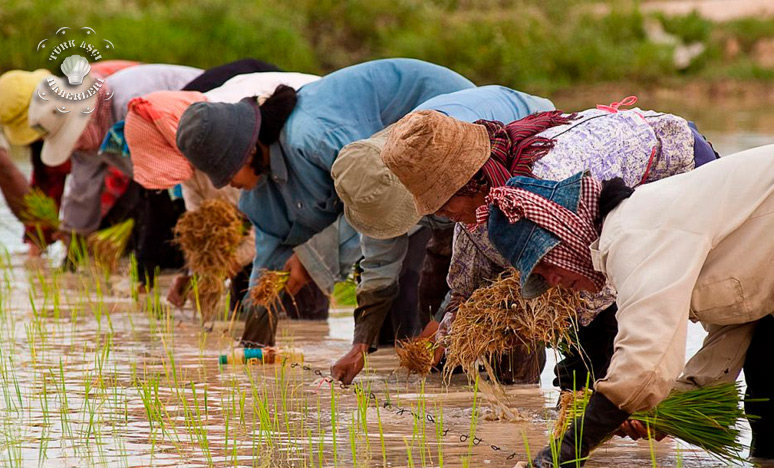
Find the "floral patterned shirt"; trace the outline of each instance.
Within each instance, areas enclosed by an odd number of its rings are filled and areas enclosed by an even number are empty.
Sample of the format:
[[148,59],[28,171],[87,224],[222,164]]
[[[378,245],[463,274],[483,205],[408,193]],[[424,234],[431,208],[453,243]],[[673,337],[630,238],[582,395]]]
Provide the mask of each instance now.
[[[636,108],[612,113],[603,110],[593,109],[580,112],[577,119],[568,124],[548,129],[539,135],[555,139],[555,146],[546,156],[535,162],[532,169],[535,176],[545,179],[560,180],[587,169],[600,181],[620,177],[631,187],[692,170],[694,166],[694,138],[686,120],[674,115],[642,110]],[[452,259],[447,280],[452,292],[452,304],[459,304],[510,265],[494,247],[489,240],[485,224],[470,232],[459,223],[455,229]],[[587,295],[588,310],[579,311],[581,325],[586,325],[601,311],[615,302],[615,291],[608,285],[599,294]]]

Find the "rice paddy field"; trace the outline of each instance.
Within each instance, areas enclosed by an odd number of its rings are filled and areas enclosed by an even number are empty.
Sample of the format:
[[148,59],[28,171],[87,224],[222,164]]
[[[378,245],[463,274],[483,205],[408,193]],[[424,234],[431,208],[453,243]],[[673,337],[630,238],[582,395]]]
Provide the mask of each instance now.
[[[137,297],[131,262],[124,259],[112,275],[86,269],[77,274],[59,272],[60,250],[55,247],[41,261],[29,262],[20,241],[22,229],[4,205],[0,209],[0,389],[0,467],[144,467],[149,466],[232,467],[443,467],[510,467],[545,445],[555,420],[558,394],[551,386],[554,356],[550,353],[541,386],[512,386],[507,389],[510,405],[522,418],[517,421],[494,420],[493,403],[462,375],[455,376],[447,387],[436,373],[422,379],[397,369],[398,360],[393,350],[384,349],[370,356],[365,370],[352,386],[343,388],[327,379],[329,366],[350,347],[353,325],[351,309],[333,310],[327,322],[282,321],[280,327],[280,346],[302,349],[305,362],[267,365],[219,365],[217,355],[231,351],[243,325],[238,321],[216,321],[210,330],[200,326],[190,305],[181,310],[169,307],[163,298],[171,276],[163,274],[154,293]],[[659,443],[615,438],[594,453],[587,467],[708,467],[725,466],[702,451],[667,440]],[[774,113],[737,111],[735,131],[727,133],[697,112],[697,120],[723,154],[774,141],[774,136],[761,130],[761,120],[771,122]],[[691,327],[688,353],[701,346],[702,329]]]

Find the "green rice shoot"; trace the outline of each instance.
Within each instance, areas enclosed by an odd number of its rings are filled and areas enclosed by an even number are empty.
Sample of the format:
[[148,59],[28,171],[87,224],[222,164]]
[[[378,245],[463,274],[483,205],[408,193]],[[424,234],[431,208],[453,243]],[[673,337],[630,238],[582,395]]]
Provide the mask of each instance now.
[[[742,461],[741,453],[744,448],[740,440],[741,434],[740,425],[743,419],[751,417],[745,414],[740,404],[741,385],[737,382],[708,386],[686,391],[674,391],[656,407],[649,411],[635,412],[629,419],[644,423],[654,434],[659,432],[702,449],[723,462],[730,463]],[[560,415],[558,422],[563,432],[576,417],[582,416],[591,395],[591,391],[579,391],[569,404],[562,406],[567,413],[564,418]]]

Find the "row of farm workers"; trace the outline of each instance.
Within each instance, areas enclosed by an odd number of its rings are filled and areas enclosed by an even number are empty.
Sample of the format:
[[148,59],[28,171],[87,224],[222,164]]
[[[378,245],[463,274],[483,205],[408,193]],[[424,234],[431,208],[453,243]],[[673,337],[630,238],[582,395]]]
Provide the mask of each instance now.
[[[90,76],[105,79],[92,113],[70,115],[55,111],[56,101],[34,98],[67,81],[44,70],[7,72],[0,77],[0,124],[8,143],[29,147],[33,170],[29,183],[14,165],[5,146],[0,152],[0,185],[11,209],[19,216],[21,195],[36,187],[59,205],[61,222],[57,230],[28,227],[25,237],[34,256],[59,239],[65,244],[130,217],[138,220],[131,241],[140,271],[141,292],[152,288],[157,269],[183,267],[182,255],[170,242],[177,218],[215,198],[236,205],[248,224],[231,269],[231,308],[247,319],[241,347],[274,346],[278,323],[265,308],[252,303],[247,292],[264,271],[288,271],[281,307],[290,319],[326,320],[333,286],[358,270],[352,348],[331,366],[332,377],[348,384],[362,371],[366,355],[398,339],[421,337],[437,343],[436,366],[443,366],[443,341],[453,328],[458,306],[509,267],[519,271],[522,297],[533,299],[556,285],[582,292],[585,306],[578,314],[577,340],[556,367],[554,385],[567,390],[589,380],[594,392],[585,410],[582,432],[572,423],[554,452],[547,446],[534,457],[531,466],[546,467],[583,458],[623,425],[629,434],[643,428],[626,422],[633,412],[651,409],[675,390],[735,381],[743,369],[747,385],[746,412],[759,417],[752,420],[752,457],[774,458],[774,389],[764,341],[774,338],[774,274],[770,268],[774,245],[774,145],[720,157],[692,122],[673,114],[633,107],[636,98],[583,110],[556,110],[552,101],[498,85],[480,86],[444,67],[413,59],[384,59],[351,66],[321,77],[286,71],[251,58],[205,70],[184,66],[112,60],[93,64]],[[500,383],[537,383],[545,363],[545,350],[516,345],[494,367]],[[685,363],[687,320],[700,321],[709,334],[702,348]],[[166,293],[170,303],[183,307],[190,277],[183,269]]]

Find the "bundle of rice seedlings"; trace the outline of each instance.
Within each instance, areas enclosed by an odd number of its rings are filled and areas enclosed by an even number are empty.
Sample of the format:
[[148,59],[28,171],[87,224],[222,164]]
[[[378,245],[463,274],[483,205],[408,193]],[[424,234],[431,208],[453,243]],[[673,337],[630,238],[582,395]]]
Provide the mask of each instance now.
[[[740,440],[741,436],[740,423],[747,418],[740,405],[741,384],[737,382],[720,384],[687,391],[674,391],[656,407],[649,411],[633,413],[630,418],[646,425],[652,433],[662,433],[702,449],[724,463],[744,461],[740,454],[744,448]],[[579,392],[574,400],[572,392],[566,407],[562,433],[573,419],[582,415],[592,392]]]
[[413,373],[424,376],[430,373],[433,363],[436,345],[427,338],[409,339],[397,341],[395,350],[399,360],[399,365],[407,370],[409,375]]
[[192,278],[192,284],[191,293],[201,317],[202,322],[208,322],[216,317],[218,310],[218,306],[226,288],[223,279],[214,275],[205,273],[203,274],[195,274]]
[[94,258],[97,265],[110,271],[114,270],[124,252],[132,232],[134,225],[134,220],[130,218],[123,222],[102,230],[96,232],[90,235],[87,240],[89,247],[93,253]]
[[290,276],[289,272],[285,271],[278,271],[263,269],[262,268],[257,284],[250,289],[250,297],[254,305],[264,307],[276,317],[277,311],[277,307],[281,305],[280,299],[282,290],[283,290]]
[[42,230],[47,229],[57,230],[60,224],[59,217],[59,209],[54,199],[46,195],[39,188],[35,188],[25,194],[22,200],[22,209],[21,216],[23,223],[36,227],[38,239],[34,239],[40,246],[44,246],[45,242],[45,237]]
[[230,275],[232,267],[236,260],[236,251],[244,235],[243,219],[234,205],[222,199],[205,200],[198,209],[187,212],[180,217],[174,229],[175,241],[180,247],[185,257],[187,266],[199,279],[194,295],[198,297],[198,307],[202,320],[206,322],[215,316],[218,302],[225,291],[224,281]]
[[180,247],[184,254],[188,267],[197,273],[223,274],[224,278],[234,261],[237,247],[242,239],[244,232],[242,219],[235,206],[225,200],[217,199],[205,200],[199,209],[184,213],[178,221],[174,229],[175,241]]
[[583,303],[579,295],[560,288],[552,288],[540,297],[528,300],[521,297],[518,273],[513,270],[507,270],[488,286],[476,290],[466,302],[460,305],[446,344],[447,370],[461,365],[464,369],[470,369],[475,361],[479,359],[487,360],[499,358],[510,349],[520,344],[536,347],[546,345],[558,348],[562,342],[570,337],[570,330]]
[[357,304],[356,290],[357,286],[354,277],[350,276],[344,281],[335,284],[332,296],[333,303],[338,307],[355,307]]

